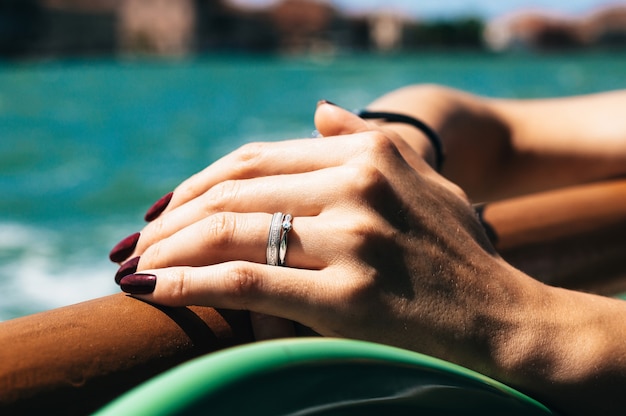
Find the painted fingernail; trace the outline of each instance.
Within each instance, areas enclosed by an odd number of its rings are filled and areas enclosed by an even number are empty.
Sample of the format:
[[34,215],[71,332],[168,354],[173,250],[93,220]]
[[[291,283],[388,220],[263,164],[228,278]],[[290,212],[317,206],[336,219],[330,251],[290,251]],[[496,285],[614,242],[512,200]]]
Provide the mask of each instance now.
[[124,260],[130,256],[134,250],[137,244],[140,235],[139,231],[125,238],[115,245],[108,255],[111,261],[118,263]]
[[123,277],[120,281],[120,286],[123,291],[130,294],[148,294],[153,292],[155,288],[156,284],[156,276],[152,274],[142,273],[135,273]]
[[144,217],[145,221],[149,222],[157,218],[166,208],[170,202],[173,196],[173,192],[169,192],[169,193],[163,196],[150,207],[146,213]]
[[117,272],[115,276],[115,281],[118,285],[122,278],[128,275],[135,273],[137,269],[140,258],[141,257],[137,256],[127,261],[121,265]]
[[336,106],[338,105],[330,101],[326,100],[319,100],[317,103],[317,107],[318,107],[324,104],[328,104],[331,105]]

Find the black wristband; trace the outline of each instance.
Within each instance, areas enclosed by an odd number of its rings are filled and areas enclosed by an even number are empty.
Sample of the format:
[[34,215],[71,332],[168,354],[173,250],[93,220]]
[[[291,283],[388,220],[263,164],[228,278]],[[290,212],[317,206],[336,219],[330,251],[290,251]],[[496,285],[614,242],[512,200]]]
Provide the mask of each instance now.
[[428,139],[433,147],[435,155],[435,169],[440,173],[444,160],[444,154],[442,141],[439,136],[435,131],[422,121],[413,117],[402,114],[385,112],[360,110],[355,113],[363,119],[380,119],[389,122],[402,123],[410,125],[421,131]]

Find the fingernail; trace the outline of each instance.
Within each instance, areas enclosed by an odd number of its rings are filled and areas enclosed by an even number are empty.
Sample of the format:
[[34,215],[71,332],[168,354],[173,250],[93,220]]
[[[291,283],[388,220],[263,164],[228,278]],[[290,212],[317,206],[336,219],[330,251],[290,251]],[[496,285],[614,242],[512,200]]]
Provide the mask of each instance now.
[[137,256],[127,261],[121,265],[117,272],[115,276],[115,281],[118,285],[121,279],[126,276],[135,273],[137,270],[138,263],[141,257]]
[[152,274],[142,273],[134,273],[136,274],[131,274],[124,277],[120,280],[120,286],[123,291],[130,294],[148,294],[153,292],[156,285],[156,276]]
[[108,255],[111,261],[118,263],[124,260],[131,255],[135,248],[141,233],[137,232],[125,238],[115,245]]
[[144,217],[145,221],[149,222],[157,218],[166,208],[170,202],[173,196],[173,192],[169,192],[169,193],[163,196],[150,207],[146,213]]
[[331,105],[336,106],[338,105],[330,101],[326,100],[319,100],[317,103],[317,107],[319,107],[324,104],[328,104]]

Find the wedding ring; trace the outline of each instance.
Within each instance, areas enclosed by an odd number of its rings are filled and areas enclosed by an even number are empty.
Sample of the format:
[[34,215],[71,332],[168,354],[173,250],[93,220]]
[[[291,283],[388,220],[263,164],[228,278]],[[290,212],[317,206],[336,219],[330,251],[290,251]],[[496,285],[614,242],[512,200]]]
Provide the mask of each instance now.
[[279,248],[279,257],[278,266],[285,266],[285,260],[287,249],[288,238],[287,237],[289,232],[292,228],[292,222],[291,224],[292,217],[290,214],[286,214],[283,219],[281,227],[282,229]]
[[270,226],[266,250],[266,263],[269,265],[275,266],[279,265],[279,249],[281,238],[281,233],[284,214],[279,212],[273,214]]

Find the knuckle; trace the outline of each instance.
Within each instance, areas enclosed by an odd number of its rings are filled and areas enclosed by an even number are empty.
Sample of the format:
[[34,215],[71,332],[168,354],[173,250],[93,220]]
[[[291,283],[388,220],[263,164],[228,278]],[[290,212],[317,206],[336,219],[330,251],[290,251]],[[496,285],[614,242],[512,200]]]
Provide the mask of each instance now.
[[205,190],[199,186],[203,181],[198,180],[201,176],[201,172],[197,172],[191,176],[185,181],[180,184],[175,188],[174,193],[176,197],[183,201],[187,201],[193,199]]
[[364,147],[364,154],[369,158],[379,158],[383,155],[387,154],[390,152],[396,152],[397,150],[391,139],[384,133],[380,131],[373,131],[368,134],[366,139],[363,141]]
[[251,303],[252,300],[257,297],[261,290],[261,281],[258,276],[245,262],[233,262],[228,265],[224,275],[226,290],[229,294],[230,292],[244,308]]
[[234,235],[236,228],[236,216],[232,213],[218,213],[207,218],[202,227],[203,239],[206,245],[218,250],[226,248],[230,246],[234,239]]
[[160,240],[149,246],[144,252],[140,254],[140,263],[138,266],[138,271],[172,266],[176,264],[175,254],[173,254],[171,249],[168,249],[168,240]]
[[184,267],[179,268],[176,268],[172,277],[170,285],[169,284],[167,294],[170,301],[169,303],[173,306],[182,305],[186,305],[189,295],[193,293],[191,286],[192,279],[190,273],[192,268]]
[[353,194],[363,198],[367,198],[378,195],[384,189],[388,186],[388,180],[382,171],[373,165],[364,163],[351,165],[349,172],[346,175],[348,182]]
[[376,231],[370,222],[366,220],[365,216],[357,215],[352,217],[351,217],[349,221],[344,221],[336,227],[339,235],[345,236],[347,241],[353,249],[357,249],[366,245],[370,239],[376,232]]
[[344,221],[335,227],[340,235],[344,236],[343,243],[343,251],[350,253],[357,253],[358,262],[360,265],[373,264],[378,264],[388,259],[388,252],[390,247],[394,247],[398,245],[401,238],[401,232],[382,218],[375,214],[366,214],[364,215],[355,215],[351,216],[349,221]]
[[230,179],[219,183],[213,186],[203,197],[206,214],[210,214],[222,210],[226,203],[234,199],[239,191],[240,186],[240,182],[234,179]]
[[232,155],[234,159],[233,168],[237,173],[237,177],[246,177],[255,172],[264,156],[267,149],[267,144],[260,142],[251,142],[242,146],[234,152]]
[[[167,235],[166,230],[166,223],[162,217],[159,217],[149,223],[148,228],[149,226],[149,236],[156,236],[156,238],[162,238]],[[142,237],[146,238],[148,233],[142,232]]]
[[[148,261],[150,261],[150,267],[156,267],[163,263],[161,262],[165,259],[162,252],[162,243],[157,242],[152,245],[149,248],[141,257],[144,268],[148,267]],[[156,262],[153,260],[157,260]]]

